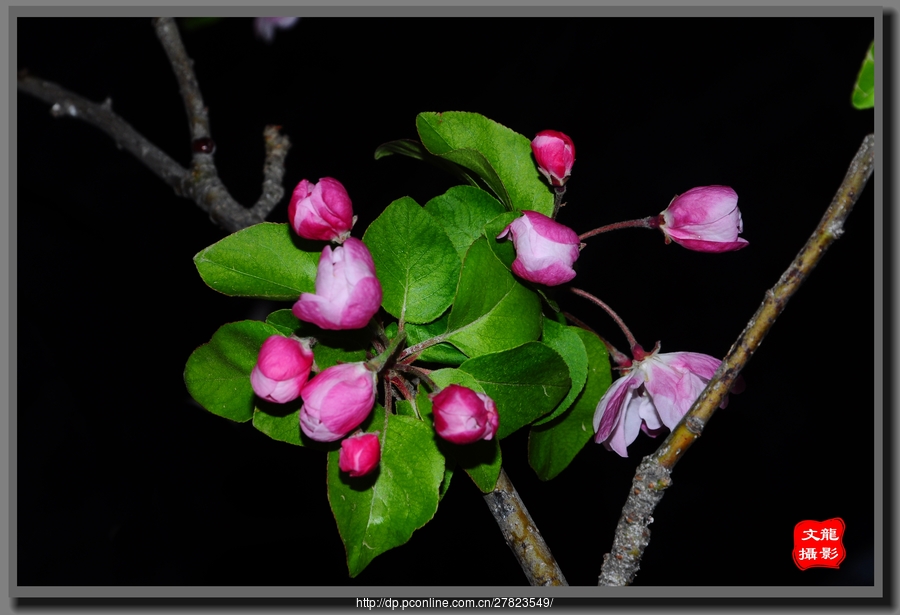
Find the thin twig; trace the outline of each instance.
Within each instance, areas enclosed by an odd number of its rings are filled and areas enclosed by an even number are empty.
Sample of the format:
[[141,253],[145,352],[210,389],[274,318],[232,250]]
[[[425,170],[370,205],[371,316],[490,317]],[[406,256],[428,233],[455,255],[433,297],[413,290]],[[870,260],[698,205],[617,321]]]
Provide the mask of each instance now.
[[611,553],[605,554],[598,585],[607,586],[627,585],[633,582],[650,535],[648,527],[653,513],[665,490],[671,484],[670,471],[702,432],[706,424],[734,383],[736,378],[758,347],[791,297],[810,274],[831,244],[843,234],[843,225],[874,169],[874,135],[868,135],[858,150],[840,187],[817,227],[803,248],[775,285],[766,292],[764,300],[728,353],[717,371],[693,406],[653,455],[645,457],[639,466],[617,527]]
[[20,72],[17,79],[18,90],[26,93],[51,105],[51,116],[58,118],[67,116],[83,120],[109,135],[115,142],[117,146],[133,155],[170,186],[181,196],[187,195],[188,171],[140,134],[128,123],[112,111],[112,105],[109,98],[100,105],[68,91],[54,83]]
[[531,586],[564,586],[568,585],[559,567],[529,514],[523,502],[502,467],[494,491],[483,496],[505,539],[523,570]]
[[176,25],[172,19],[160,18],[153,21],[158,36],[169,58],[178,81],[189,119],[192,145],[203,139],[209,140],[209,147],[193,149],[192,169],[186,169],[138,132],[126,121],[114,113],[109,99],[100,104],[92,102],[54,83],[20,72],[17,81],[18,89],[51,105],[51,114],[55,117],[73,117],[87,122],[111,137],[119,147],[132,154],[171,187],[177,195],[192,199],[200,208],[209,213],[212,220],[230,233],[264,221],[284,195],[283,180],[285,158],[290,147],[289,138],[279,133],[280,127],[268,126],[264,129],[266,155],[263,173],[264,177],[261,196],[250,210],[235,201],[219,178],[213,159],[207,113],[190,60],[186,54]]

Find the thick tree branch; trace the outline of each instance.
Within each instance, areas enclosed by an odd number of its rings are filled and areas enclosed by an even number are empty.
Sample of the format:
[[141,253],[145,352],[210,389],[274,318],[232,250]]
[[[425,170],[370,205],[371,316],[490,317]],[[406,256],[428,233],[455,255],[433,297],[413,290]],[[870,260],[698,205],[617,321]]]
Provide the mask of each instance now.
[[498,524],[507,543],[510,547],[532,586],[568,586],[564,576],[506,473],[502,468],[497,483],[493,492],[484,495],[485,501]]
[[701,433],[710,418],[793,295],[810,274],[831,244],[843,234],[843,224],[873,172],[875,140],[873,135],[867,135],[857,152],[842,183],[816,229],[797,256],[773,287],[766,292],[764,300],[726,356],[715,374],[690,410],[652,456],[645,457],[639,466],[617,527],[611,553],[605,554],[598,585],[622,586],[633,582],[650,535],[648,526],[652,521],[652,515],[666,488],[671,484],[670,475],[672,469]]
[[186,169],[135,130],[131,125],[114,113],[109,99],[100,104],[92,102],[53,83],[28,75],[24,70],[18,74],[18,89],[51,105],[51,114],[55,117],[71,117],[84,120],[110,136],[118,146],[132,154],[171,187],[177,195],[192,199],[202,209],[208,212],[212,220],[230,233],[263,221],[284,196],[283,179],[285,158],[290,147],[289,138],[279,133],[279,127],[267,126],[264,131],[266,153],[262,194],[251,210],[235,201],[219,178],[213,159],[214,144],[211,139],[207,114],[191,62],[186,54],[174,19],[160,18],[153,21],[158,36],[172,64],[188,114],[193,153],[192,168]]

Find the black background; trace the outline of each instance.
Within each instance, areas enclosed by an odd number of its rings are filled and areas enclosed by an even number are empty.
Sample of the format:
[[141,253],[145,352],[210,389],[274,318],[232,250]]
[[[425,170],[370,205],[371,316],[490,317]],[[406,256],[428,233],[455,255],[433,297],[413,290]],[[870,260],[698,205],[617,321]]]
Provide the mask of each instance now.
[[[286,186],[331,175],[345,184],[359,216],[356,237],[391,200],[408,195],[423,204],[453,182],[419,161],[395,156],[375,162],[375,147],[396,138],[415,138],[416,112],[477,111],[531,138],[540,129],[562,130],[574,139],[578,157],[559,220],[581,233],[604,224],[656,214],[678,193],[699,185],[728,184],[738,192],[749,248],[719,256],[664,244],[660,233],[629,229],[590,239],[579,261],[577,283],[612,305],[647,349],[660,339],[664,352],[687,350],[721,357],[814,228],[874,118],[850,106],[851,87],[874,32],[874,20],[859,18],[708,18],[304,19],[269,45],[254,38],[250,19],[231,19],[183,35],[208,105],[220,176],[239,202],[255,203],[261,180],[264,124],[280,124],[295,144],[287,160]],[[525,579],[474,485],[457,475],[434,520],[352,580],[326,496],[324,455],[270,440],[247,424],[233,424],[192,404],[181,380],[186,358],[224,322],[261,317],[278,306],[220,296],[202,283],[190,259],[224,235],[194,204],[181,198],[96,129],[76,120],[51,118],[47,105],[19,93],[17,119],[17,579],[17,585],[523,585]],[[744,372],[748,389],[715,417],[673,474],[674,484],[658,507],[637,585],[872,585],[875,565],[875,439],[873,416],[873,186],[867,187],[839,240],[789,306]],[[99,102],[109,96],[118,113],[182,164],[191,160],[187,124],[174,77],[148,19],[19,19],[17,66]],[[543,484],[526,464],[527,431],[503,441],[505,467],[572,585],[594,585],[637,463],[659,443],[641,434],[625,460],[590,442],[561,476]],[[800,520],[845,519],[847,558],[839,569],[798,570],[791,558],[793,527]],[[623,349],[625,341],[607,316],[576,296],[561,296],[563,305]],[[287,196],[268,219],[286,221]]]

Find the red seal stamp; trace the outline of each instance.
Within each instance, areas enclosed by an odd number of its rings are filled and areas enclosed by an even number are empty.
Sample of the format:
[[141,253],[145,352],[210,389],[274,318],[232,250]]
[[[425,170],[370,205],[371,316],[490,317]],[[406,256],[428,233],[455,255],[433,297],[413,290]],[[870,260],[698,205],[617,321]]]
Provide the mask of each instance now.
[[801,521],[794,527],[794,536],[793,559],[798,568],[805,570],[812,567],[825,567],[837,569],[846,556],[846,551],[842,541],[845,528],[844,522],[840,517],[819,522],[810,520]]

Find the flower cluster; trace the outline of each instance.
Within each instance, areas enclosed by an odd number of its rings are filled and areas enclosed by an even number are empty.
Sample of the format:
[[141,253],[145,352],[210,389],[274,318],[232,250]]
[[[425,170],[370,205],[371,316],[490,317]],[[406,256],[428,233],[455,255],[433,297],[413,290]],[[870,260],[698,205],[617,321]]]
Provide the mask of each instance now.
[[[378,310],[382,299],[382,290],[371,254],[363,242],[349,235],[356,220],[348,193],[342,184],[333,178],[321,178],[317,185],[303,179],[295,189],[288,210],[288,217],[295,232],[305,239],[335,242],[343,245],[324,247],[318,264],[314,293],[302,293],[292,310],[296,318],[330,330],[358,329],[366,326]],[[251,383],[256,394],[267,401],[285,403],[301,398],[303,402],[299,415],[300,428],[309,438],[324,442],[340,440],[359,426],[371,413],[375,400],[377,374],[364,362],[339,364],[321,371],[309,380],[315,356],[304,341],[276,335],[267,339],[261,347],[257,363],[251,374]],[[362,476],[377,467],[380,456],[377,436],[362,434],[342,443],[341,467],[352,476]]]
[[[340,468],[354,477],[366,475],[379,465],[382,446],[377,433],[353,433],[373,411],[379,371],[385,364],[374,361],[333,365],[308,379],[314,368],[314,354],[305,340],[274,335],[264,342],[250,379],[254,390],[262,399],[279,404],[302,398],[299,422],[304,435],[321,442],[341,441]],[[303,179],[295,188],[287,212],[292,229],[304,239],[334,243],[323,248],[318,265],[314,293],[302,293],[291,310],[297,318],[329,330],[365,328],[382,305],[382,289],[371,253],[363,242],[350,236],[356,220],[348,192],[338,180],[326,177],[315,184]],[[625,373],[602,396],[594,415],[595,440],[623,456],[641,429],[652,436],[677,426],[721,363],[716,358],[696,353],[645,353],[620,321],[601,301],[595,300],[619,322],[632,344],[633,362],[622,355]],[[659,228],[667,239],[692,250],[708,252],[733,251],[749,244],[737,235],[744,231],[735,191],[727,186],[696,187],[678,196],[657,216],[600,228],[581,237],[627,226]],[[577,233],[544,214],[526,209],[495,238],[512,240],[516,253],[511,272],[524,280],[547,286],[558,286],[575,278],[574,265],[583,246]],[[441,438],[459,445],[494,438],[500,421],[495,403],[489,396],[453,383],[431,395],[435,431]],[[548,130],[538,133],[531,146],[539,170],[556,190],[557,207],[574,164],[575,150],[572,140],[563,133]]]
[[[371,413],[376,399],[377,369],[371,363],[361,362],[333,365],[309,379],[314,363],[314,354],[305,340],[275,335],[264,341],[251,376],[251,383],[256,394],[267,401],[284,404],[301,397],[303,403],[299,413],[300,430],[309,438],[322,442],[342,440],[339,467],[353,477],[366,475],[378,466],[382,453],[377,433],[357,433],[346,437],[361,425]],[[314,293],[302,293],[291,310],[297,318],[329,330],[357,329],[366,327],[381,305],[382,291],[371,253],[361,240],[349,236],[356,220],[348,193],[342,184],[333,178],[322,178],[316,185],[303,179],[294,190],[288,210],[289,221],[295,232],[305,239],[333,242],[341,245],[324,247],[318,264]],[[441,437],[458,444],[491,439],[497,430],[498,416],[494,402],[487,396],[452,384],[434,397],[435,429]]]

